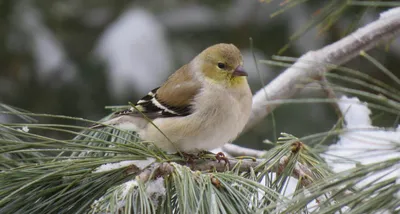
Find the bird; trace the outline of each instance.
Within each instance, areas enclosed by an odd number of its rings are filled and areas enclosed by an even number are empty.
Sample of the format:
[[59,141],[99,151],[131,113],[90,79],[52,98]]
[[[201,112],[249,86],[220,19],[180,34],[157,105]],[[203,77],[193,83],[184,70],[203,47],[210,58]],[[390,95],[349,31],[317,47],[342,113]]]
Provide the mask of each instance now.
[[179,152],[192,153],[207,151],[220,147],[227,143],[231,143],[243,130],[251,114],[252,102],[252,94],[247,79],[248,73],[244,70],[242,56],[240,51],[234,44],[219,43],[206,48],[189,62],[178,69],[159,87],[152,90],[129,109],[116,112],[106,121],[96,124],[91,128],[98,128],[106,126],[112,126],[122,129],[136,132],[142,140],[153,143],[161,149],[169,153]]

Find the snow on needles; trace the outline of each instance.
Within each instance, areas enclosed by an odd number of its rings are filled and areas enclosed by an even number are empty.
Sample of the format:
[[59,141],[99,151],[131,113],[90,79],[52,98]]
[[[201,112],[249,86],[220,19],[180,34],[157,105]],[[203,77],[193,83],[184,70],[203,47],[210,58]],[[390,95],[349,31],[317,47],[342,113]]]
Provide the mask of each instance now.
[[[384,161],[392,158],[396,158],[400,157],[400,152],[395,149],[400,147],[400,124],[395,130],[389,130],[378,127],[374,127],[369,116],[371,112],[368,108],[366,103],[360,102],[358,98],[350,98],[343,96],[338,104],[343,115],[346,125],[346,131],[338,137],[341,139],[335,144],[330,146],[324,156],[328,163],[333,167],[334,171],[338,172],[353,168],[358,163],[365,164],[369,164]],[[388,174],[385,178],[391,178],[399,176],[400,166],[395,165],[392,170],[394,171]],[[383,175],[388,172],[386,171],[379,175]]]
[[131,165],[133,165],[139,168],[139,169],[143,169],[145,168],[154,162],[156,160],[153,158],[148,158],[145,160],[138,160],[124,161],[113,163],[104,164],[97,168],[94,172],[95,173],[108,171],[116,169],[125,167]]

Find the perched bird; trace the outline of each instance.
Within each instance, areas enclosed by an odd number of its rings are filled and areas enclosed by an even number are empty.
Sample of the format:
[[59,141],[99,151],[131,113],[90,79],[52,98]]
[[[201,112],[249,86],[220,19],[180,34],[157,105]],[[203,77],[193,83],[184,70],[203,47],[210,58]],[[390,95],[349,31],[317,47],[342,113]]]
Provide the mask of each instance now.
[[115,113],[110,120],[94,126],[94,128],[104,126],[102,124],[115,126],[122,129],[136,131],[143,140],[150,141],[166,152],[178,152],[193,153],[220,147],[236,138],[243,129],[248,120],[251,111],[252,95],[247,80],[247,74],[243,68],[242,56],[238,48],[232,44],[216,44],[204,50],[189,63],[183,66],[170,76],[162,86],[153,90],[136,103],[135,107]]

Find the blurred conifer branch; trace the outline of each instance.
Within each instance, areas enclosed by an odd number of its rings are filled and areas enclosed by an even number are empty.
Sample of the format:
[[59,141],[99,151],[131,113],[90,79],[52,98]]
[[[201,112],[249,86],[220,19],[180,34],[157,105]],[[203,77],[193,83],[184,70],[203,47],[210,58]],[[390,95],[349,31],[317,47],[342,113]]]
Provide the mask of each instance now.
[[[259,122],[278,106],[277,104],[270,104],[270,101],[285,99],[292,97],[301,90],[297,85],[306,85],[313,79],[319,79],[327,72],[334,68],[332,65],[338,66],[358,56],[361,51],[366,51],[381,43],[397,37],[400,32],[400,7],[389,10],[381,14],[379,19],[359,29],[353,33],[330,45],[318,50],[308,52],[298,59],[297,62],[283,72],[271,82],[263,88],[257,91],[253,97],[253,105],[252,114],[246,127],[246,131]],[[267,93],[268,99],[265,99],[265,93]],[[264,63],[269,61],[260,61]]]

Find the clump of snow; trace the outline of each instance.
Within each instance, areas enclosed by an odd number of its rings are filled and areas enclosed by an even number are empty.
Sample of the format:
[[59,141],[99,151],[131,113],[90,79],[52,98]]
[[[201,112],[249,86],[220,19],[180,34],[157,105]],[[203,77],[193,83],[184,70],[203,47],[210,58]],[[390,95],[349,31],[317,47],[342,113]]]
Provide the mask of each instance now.
[[145,168],[154,162],[156,160],[153,158],[148,158],[145,160],[139,160],[123,161],[115,163],[112,163],[104,164],[99,167],[94,171],[95,173],[108,171],[116,169],[125,167],[131,165],[133,165],[137,167],[141,170]]
[[164,179],[163,177],[159,177],[159,178],[149,181],[147,185],[146,192],[151,199],[153,203],[154,204],[158,204],[158,199],[161,197],[165,196],[166,192],[166,190],[164,184]]
[[133,165],[135,161],[123,161],[115,163],[110,163],[104,164],[99,167],[94,171],[95,173],[108,171],[124,167],[131,165]]
[[[353,168],[355,167],[357,163],[366,164],[374,163],[384,161],[392,158],[396,158],[400,157],[400,153],[395,149],[399,147],[400,141],[400,125],[394,130],[386,130],[372,125],[370,117],[371,112],[368,108],[366,103],[360,102],[358,98],[350,98],[343,96],[338,104],[340,109],[344,116],[345,123],[348,130],[339,136],[340,140],[335,144],[330,146],[324,156],[331,167],[333,167],[334,171],[338,172]],[[376,174],[376,176],[369,176],[368,180],[374,179],[385,174],[389,174],[383,178],[385,179],[399,176],[400,166],[393,166],[393,172],[389,173],[388,171]],[[364,184],[368,181],[365,179]]]
[[113,23],[108,27],[101,37],[96,48],[96,54],[107,64],[108,76],[112,94],[118,98],[122,98],[127,95],[131,95],[133,89],[140,93],[146,93],[160,84],[172,73],[171,66],[170,48],[167,44],[164,29],[154,15],[143,9],[128,9]]
[[122,183],[122,187],[123,191],[121,196],[123,197],[121,198],[125,198],[130,191],[132,189],[137,187],[138,186],[138,182],[135,180],[131,180],[127,182],[126,181],[123,185]]
[[[162,177],[156,178],[158,179],[148,181],[146,188],[146,193],[150,199],[151,199],[154,204],[158,204],[158,202],[159,198],[165,196],[166,192],[166,190],[164,186],[164,180]],[[123,207],[127,198],[128,194],[132,193],[132,191],[137,191],[137,188],[139,184],[137,180],[131,180],[121,185],[119,189],[122,189],[121,195],[118,198],[122,199],[118,202],[119,206],[119,207]]]
[[25,133],[29,132],[29,128],[27,126],[23,126],[21,129],[17,129],[18,131],[25,132]]

